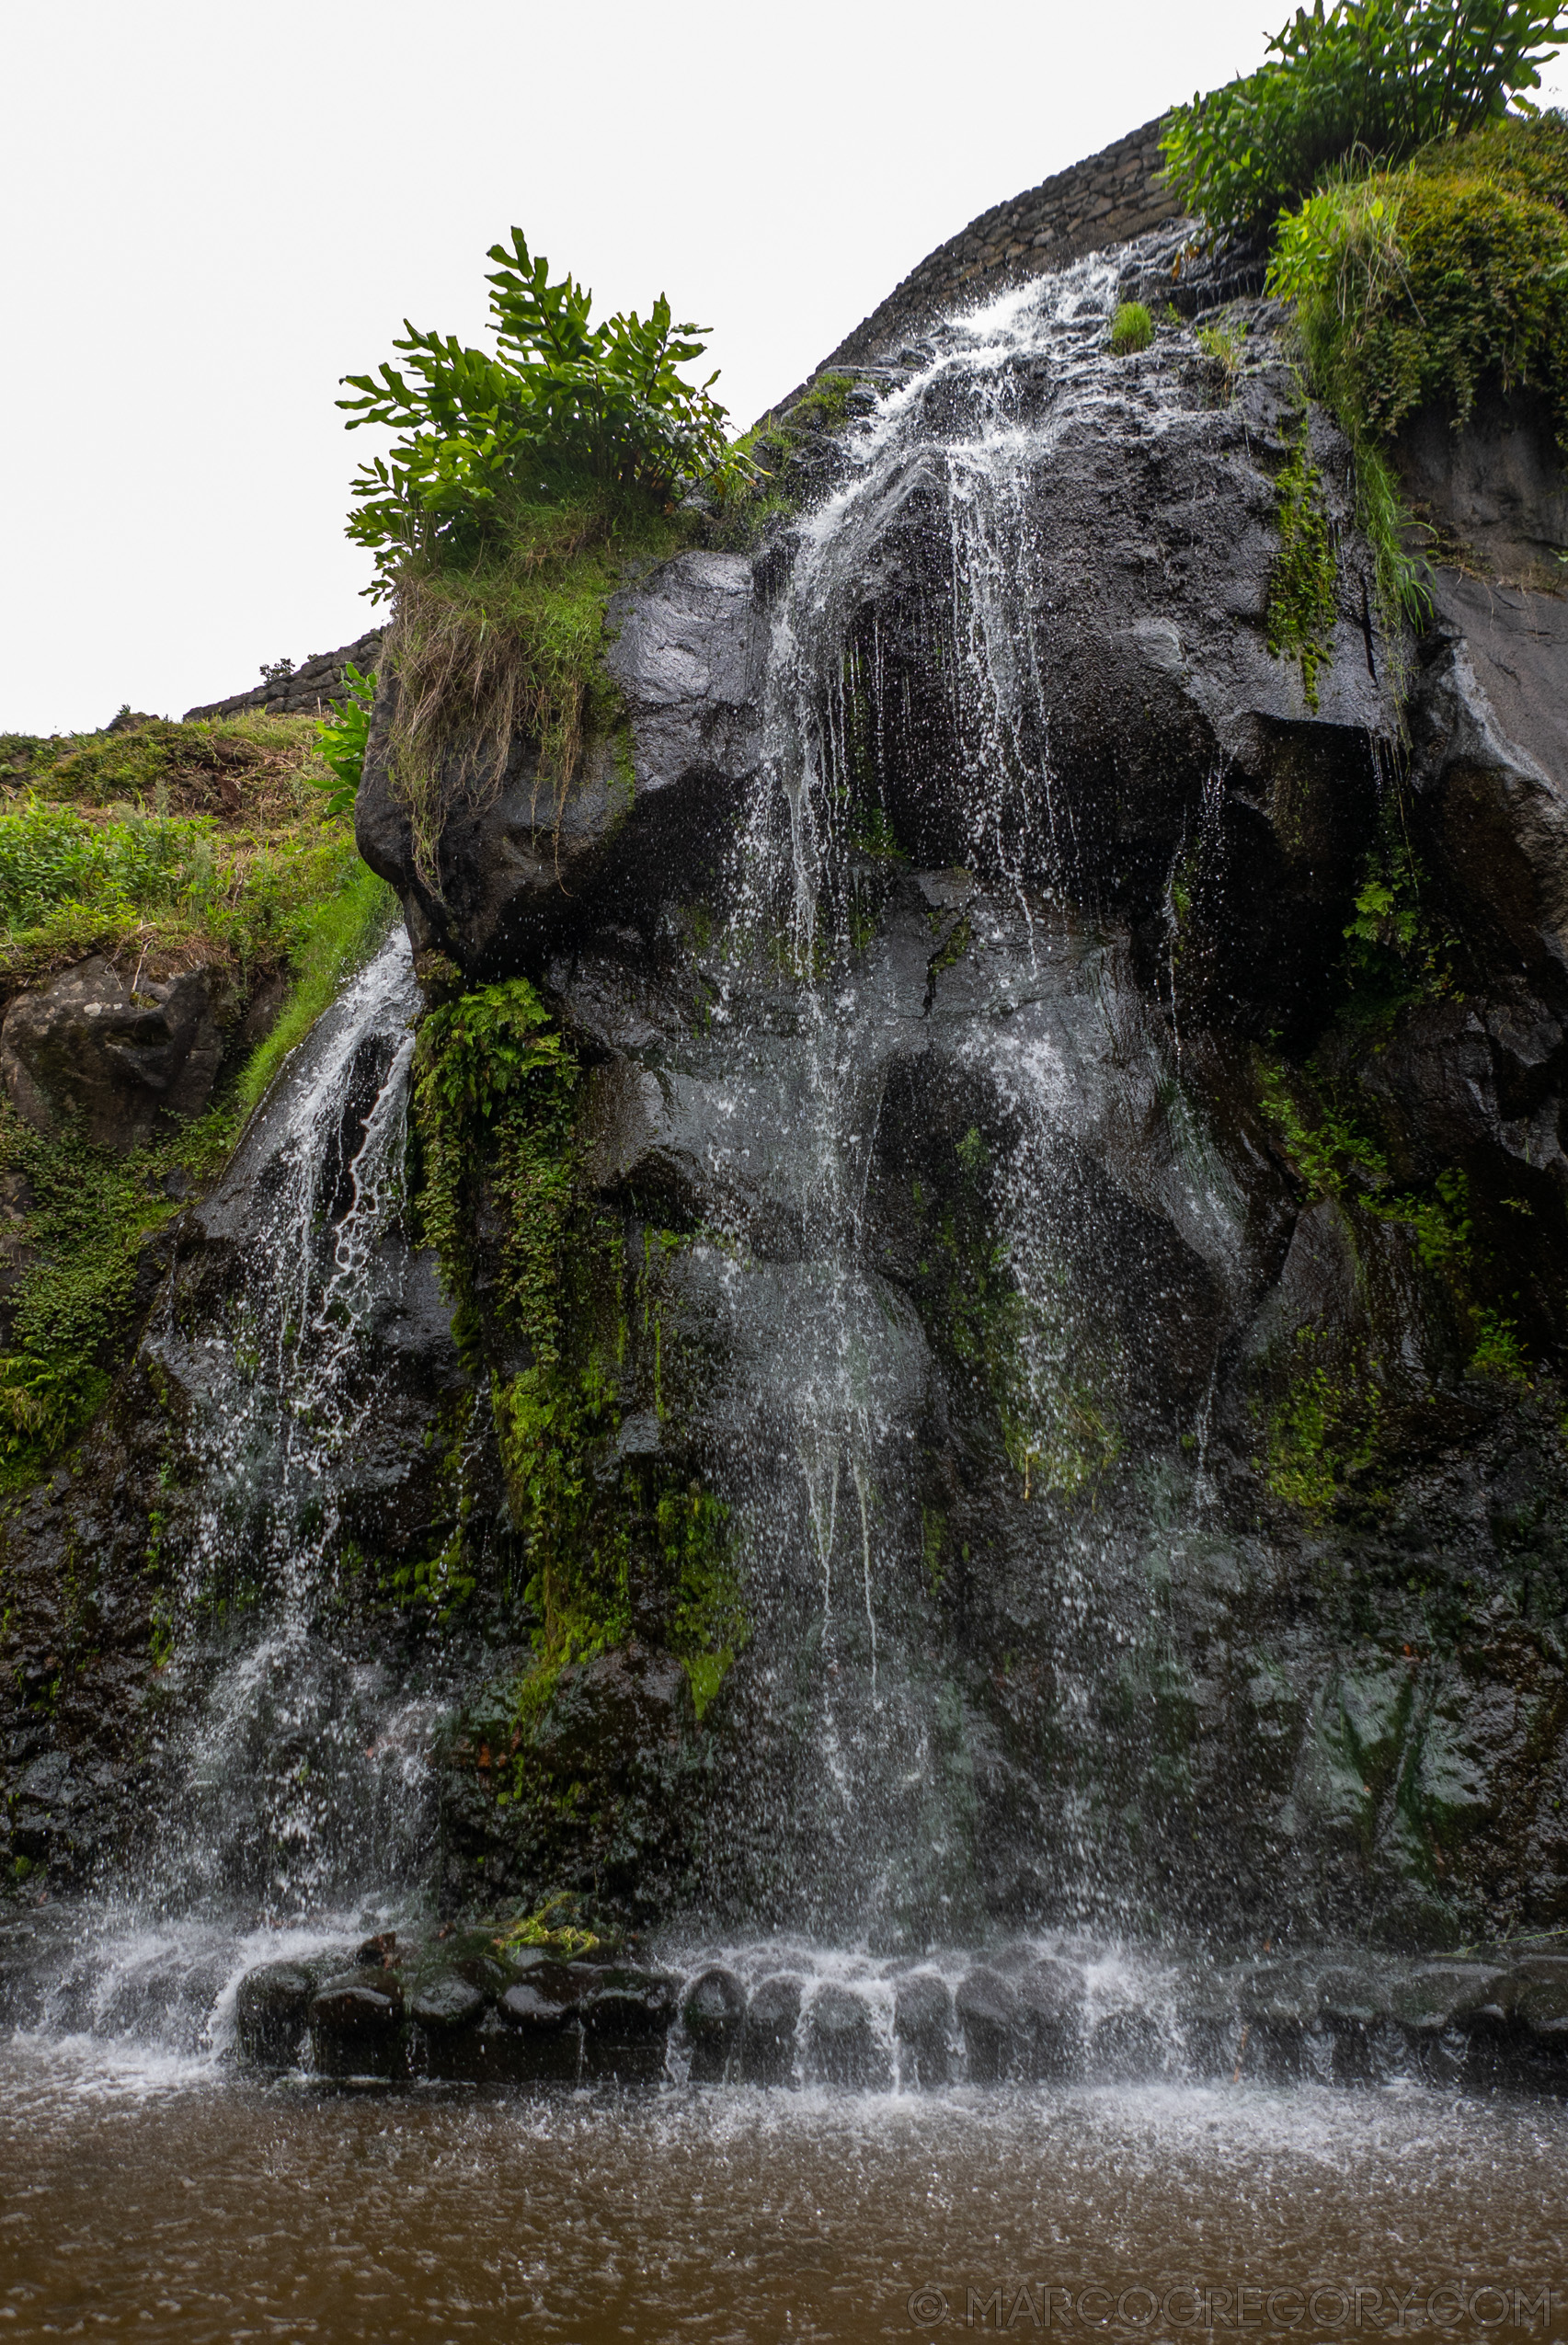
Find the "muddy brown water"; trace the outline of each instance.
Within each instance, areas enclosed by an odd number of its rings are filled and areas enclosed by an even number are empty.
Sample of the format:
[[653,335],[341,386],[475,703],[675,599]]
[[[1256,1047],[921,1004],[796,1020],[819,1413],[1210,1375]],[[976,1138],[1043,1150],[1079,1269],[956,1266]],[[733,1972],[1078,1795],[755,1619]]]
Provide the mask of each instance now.
[[674,2089],[645,2097],[487,2098],[450,2089],[400,2094],[246,2083],[203,2069],[107,2060],[104,2050],[17,2042],[0,2050],[0,2336],[209,2339],[419,2340],[847,2340],[995,2333],[1080,2339],[1568,2336],[1568,2111],[1553,2104],[1459,2099],[1413,2087],[1358,2092],[1164,2086],[906,2096]]

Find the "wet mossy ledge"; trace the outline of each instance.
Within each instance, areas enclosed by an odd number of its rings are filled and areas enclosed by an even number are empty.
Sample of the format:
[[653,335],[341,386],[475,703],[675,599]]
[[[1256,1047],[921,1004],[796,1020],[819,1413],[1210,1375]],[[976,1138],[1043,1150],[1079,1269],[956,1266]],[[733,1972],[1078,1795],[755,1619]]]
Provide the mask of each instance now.
[[0,1175],[6,1217],[0,1325],[0,1488],[23,1489],[40,1476],[100,1409],[163,1273],[158,1241],[190,1198],[219,1175],[246,1119],[292,1049],[385,932],[395,909],[388,889],[357,858],[349,823],[322,816],[333,778],[321,758],[315,721],[252,715],[212,723],[176,723],[123,711],[103,732],[63,737],[0,736]]

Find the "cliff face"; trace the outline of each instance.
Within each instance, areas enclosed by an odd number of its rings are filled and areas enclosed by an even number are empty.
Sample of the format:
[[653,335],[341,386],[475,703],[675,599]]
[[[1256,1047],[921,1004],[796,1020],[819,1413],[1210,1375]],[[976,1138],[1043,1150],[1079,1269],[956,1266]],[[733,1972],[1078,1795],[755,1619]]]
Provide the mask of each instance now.
[[[414,936],[483,980],[522,968],[541,981],[592,1073],[591,1182],[635,1246],[651,1223],[679,1234],[661,1272],[666,1356],[681,1364],[639,1437],[744,1512],[755,1632],[704,1728],[717,1782],[700,1836],[704,1885],[755,1912],[897,1916],[917,1935],[956,1906],[1013,1914],[1102,1905],[1233,1927],[1245,1918],[1427,1933],[1562,1916],[1563,1458],[1553,1366],[1563,1333],[1563,829],[1555,606],[1446,572],[1425,632],[1389,631],[1333,424],[1301,403],[1274,315],[1253,307],[1249,370],[1230,399],[1184,329],[1129,363],[1104,353],[1090,272],[1047,327],[1033,304],[878,367],[879,407],[795,536],[763,557],[683,554],[621,598],[609,659],[627,705],[636,778],[629,806],[585,789],[556,822],[524,765],[445,838],[440,898],[414,880],[400,813],[372,757],[360,806],[362,850],[406,894]],[[1335,568],[1316,692],[1274,650],[1282,475],[1301,443],[1319,470]],[[494,1863],[526,1862],[525,1823],[466,1799]],[[1176,238],[1129,250],[1117,290],[1155,291]],[[1482,427],[1466,448],[1478,479],[1502,467]]]
[[[571,1885],[642,1919],[690,1907],[918,1943],[1008,1920],[1092,1916],[1142,1927],[1446,1939],[1568,1923],[1568,1472],[1559,1369],[1568,1322],[1568,777],[1556,599],[1448,569],[1420,631],[1383,615],[1340,435],[1302,396],[1274,312],[1256,303],[1235,394],[1185,326],[1117,360],[1104,329],[1116,294],[1161,295],[1181,243],[1168,231],[874,361],[843,432],[822,439],[810,505],[753,555],[696,545],[622,590],[606,654],[627,723],[562,791],[521,738],[472,785],[424,877],[385,758],[396,674],[384,675],[358,812],[361,852],[399,890],[428,1006],[527,978],[558,1024],[574,1069],[554,1367],[507,1316],[516,1160],[470,1166],[460,1336],[396,1199],[343,1256],[367,1184],[354,1173],[395,1069],[395,969],[345,1045],[310,1128],[329,1156],[295,1222],[315,1323],[356,1331],[309,1403],[242,1333],[290,1257],[267,1203],[296,1177],[303,1110],[274,1102],[217,1196],[188,1217],[149,1337],[79,1470],[15,1518],[18,1650],[70,1684],[12,1767],[11,1846],[30,1862],[85,1865],[134,1781],[189,1816],[190,1719],[244,1718],[254,1861],[233,1886],[293,1894],[332,1809],[380,1814],[379,1862],[418,1872],[435,1846],[449,1904]],[[308,1493],[253,1408],[249,1478],[218,1437],[241,1379],[332,1436]],[[136,1672],[162,1587],[232,1607],[146,1705]],[[427,1809],[388,1819],[372,1755],[442,1713]],[[1465,440],[1466,537],[1521,465],[1517,417],[1502,413]],[[541,1672],[545,1574],[599,1591],[593,1630]],[[143,1773],[98,1785],[94,1702],[124,1699]],[[1323,549],[1292,634],[1282,514]],[[1418,435],[1407,454],[1436,506],[1453,493]],[[299,1794],[302,1753],[336,1791]]]

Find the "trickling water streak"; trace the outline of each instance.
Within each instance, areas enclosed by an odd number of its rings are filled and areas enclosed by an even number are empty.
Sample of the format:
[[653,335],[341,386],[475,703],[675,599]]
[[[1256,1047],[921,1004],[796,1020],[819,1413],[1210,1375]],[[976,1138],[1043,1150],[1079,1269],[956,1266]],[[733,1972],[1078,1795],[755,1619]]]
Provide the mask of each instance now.
[[864,1462],[856,1459],[853,1470],[861,1522],[864,1596],[870,1639],[870,1687],[873,1702],[876,1699],[877,1655],[876,1618],[873,1603],[871,1553],[867,1482]]

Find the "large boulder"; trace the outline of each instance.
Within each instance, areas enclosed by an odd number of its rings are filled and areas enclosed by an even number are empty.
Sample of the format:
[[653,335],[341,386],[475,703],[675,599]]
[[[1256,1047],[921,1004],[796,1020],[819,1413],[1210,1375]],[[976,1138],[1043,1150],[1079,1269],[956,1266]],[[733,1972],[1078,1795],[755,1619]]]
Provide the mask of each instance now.
[[0,1077],[14,1107],[38,1131],[53,1138],[73,1121],[91,1144],[123,1151],[141,1147],[203,1111],[223,1057],[218,1015],[223,988],[214,972],[200,966],[156,978],[133,972],[130,979],[105,955],[93,955],[39,987],[13,997],[0,1026]]
[[493,758],[452,784],[452,807],[437,841],[434,878],[417,870],[411,815],[390,780],[389,751],[398,692],[395,658],[383,667],[356,809],[356,836],[363,859],[400,893],[416,948],[441,947],[475,975],[535,961],[557,934],[582,922],[586,898],[645,920],[669,891],[689,886],[694,866],[711,860],[713,810],[755,771],[760,758],[759,682],[764,635],[750,559],[695,551],[677,555],[611,601],[604,661],[625,705],[629,740],[590,739],[578,770],[565,785],[525,736],[512,739],[498,767]]

